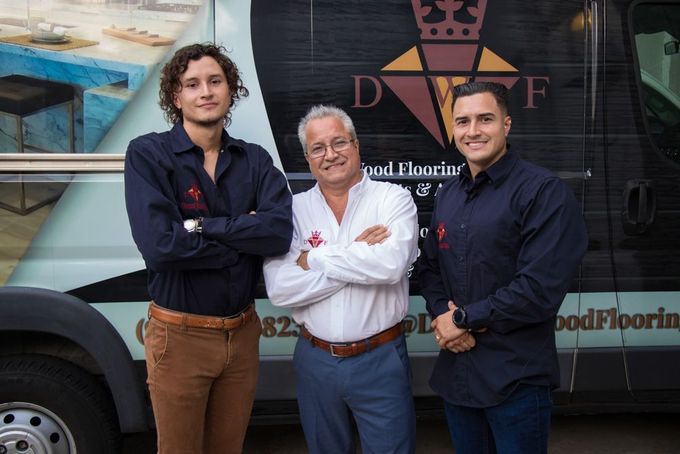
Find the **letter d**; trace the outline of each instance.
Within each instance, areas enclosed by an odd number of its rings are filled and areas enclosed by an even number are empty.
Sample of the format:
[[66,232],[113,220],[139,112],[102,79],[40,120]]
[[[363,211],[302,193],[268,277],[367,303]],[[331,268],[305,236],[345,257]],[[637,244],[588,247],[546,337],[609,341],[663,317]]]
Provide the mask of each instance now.
[[595,328],[594,319],[594,311],[592,308],[587,310],[587,314],[582,316],[580,321],[581,323],[581,329],[586,330],[592,330]]
[[[382,87],[379,80],[373,76],[359,75],[353,75],[354,82],[355,86],[355,103],[351,107],[358,108],[369,108],[377,105],[380,100],[382,96]],[[373,100],[366,104],[361,104],[362,84],[362,79],[372,83],[374,88],[375,93]]]

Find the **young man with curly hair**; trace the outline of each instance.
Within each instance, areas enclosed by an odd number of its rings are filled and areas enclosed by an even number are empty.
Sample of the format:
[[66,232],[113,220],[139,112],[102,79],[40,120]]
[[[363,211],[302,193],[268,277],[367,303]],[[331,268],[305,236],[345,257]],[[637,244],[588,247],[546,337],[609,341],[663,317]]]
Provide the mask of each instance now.
[[263,257],[280,255],[288,251],[292,235],[291,198],[284,175],[273,166],[272,158],[262,147],[231,137],[224,128],[230,123],[231,110],[237,101],[248,94],[235,65],[224,53],[224,49],[212,44],[193,44],[178,50],[161,72],[160,104],[168,121],[175,124],[169,132],[145,134],[131,141],[126,155],[125,176],[126,203],[133,237],[148,269],[148,289],[152,300],[145,340],[145,349],[149,388],[158,434],[158,453],[232,453],[241,451],[254,397],[258,371],[261,325],[254,307],[254,290],[260,276]]

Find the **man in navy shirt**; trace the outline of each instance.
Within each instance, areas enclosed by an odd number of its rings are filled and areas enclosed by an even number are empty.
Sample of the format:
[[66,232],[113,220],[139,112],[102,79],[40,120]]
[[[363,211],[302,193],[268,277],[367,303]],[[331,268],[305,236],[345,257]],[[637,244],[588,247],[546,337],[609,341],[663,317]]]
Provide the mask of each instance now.
[[148,134],[134,139],[128,147],[125,168],[126,204],[133,237],[146,263],[149,275],[148,288],[153,301],[149,310],[149,323],[145,336],[145,348],[149,387],[158,434],[158,453],[240,452],[253,403],[259,362],[258,349],[261,325],[254,307],[254,290],[260,276],[263,257],[287,253],[292,238],[291,197],[285,178],[273,165],[271,157],[262,147],[230,137],[225,129],[236,101],[248,95],[234,63],[224,55],[224,49],[210,44],[194,44],[180,49],[164,67],[161,75],[160,104],[173,128],[169,132]]
[[449,429],[457,453],[519,453],[545,453],[547,449],[551,410],[551,389],[560,386],[554,327],[556,315],[587,246],[587,236],[582,215],[571,191],[558,177],[547,170],[522,160],[506,143],[512,122],[508,112],[508,90],[500,84],[476,82],[457,86],[454,91],[453,118],[454,141],[468,163],[461,173],[440,188],[420,262],[419,281],[433,321],[434,335],[441,348],[430,382],[433,389],[443,397]]

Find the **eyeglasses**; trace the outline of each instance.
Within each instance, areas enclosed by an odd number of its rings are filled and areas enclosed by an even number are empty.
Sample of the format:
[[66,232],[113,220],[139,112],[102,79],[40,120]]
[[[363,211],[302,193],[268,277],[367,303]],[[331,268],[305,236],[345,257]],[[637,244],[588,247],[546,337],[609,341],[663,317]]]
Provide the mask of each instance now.
[[336,138],[329,145],[319,144],[314,144],[305,154],[312,159],[316,159],[325,156],[327,148],[330,147],[333,151],[337,153],[341,153],[347,151],[355,140],[355,139]]

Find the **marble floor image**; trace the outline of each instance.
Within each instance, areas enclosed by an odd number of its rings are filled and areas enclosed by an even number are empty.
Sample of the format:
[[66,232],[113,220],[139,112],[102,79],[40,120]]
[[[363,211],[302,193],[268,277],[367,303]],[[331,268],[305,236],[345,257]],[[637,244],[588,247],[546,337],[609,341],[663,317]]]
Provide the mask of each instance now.
[[[5,209],[0,208],[0,285],[4,285],[18,262],[24,254],[30,243],[53,208],[55,201],[26,215],[20,215]],[[27,205],[31,205],[53,195],[58,195],[63,189],[64,183],[44,183],[42,184],[26,184],[27,190]],[[17,183],[0,182],[0,200],[14,206],[19,206],[19,188]]]
[[[147,76],[170,49],[169,45],[134,41],[106,33],[114,27],[124,30],[133,29],[144,35],[157,35],[170,44],[188,28],[194,17],[195,8],[185,11],[151,11],[130,7],[129,2],[95,2],[47,0],[29,2],[12,0],[0,0],[0,77],[18,75],[70,85],[73,89],[73,109],[74,144],[76,152],[93,152],[126,106],[142,85]],[[70,152],[70,141],[63,139],[69,124],[69,115],[65,107],[44,110],[24,117],[25,132],[32,145],[53,152]],[[0,116],[0,150],[12,152],[16,150],[16,127],[14,119],[7,116]],[[30,35],[37,30],[38,24],[44,28],[56,27],[65,30],[66,43],[36,43]]]

